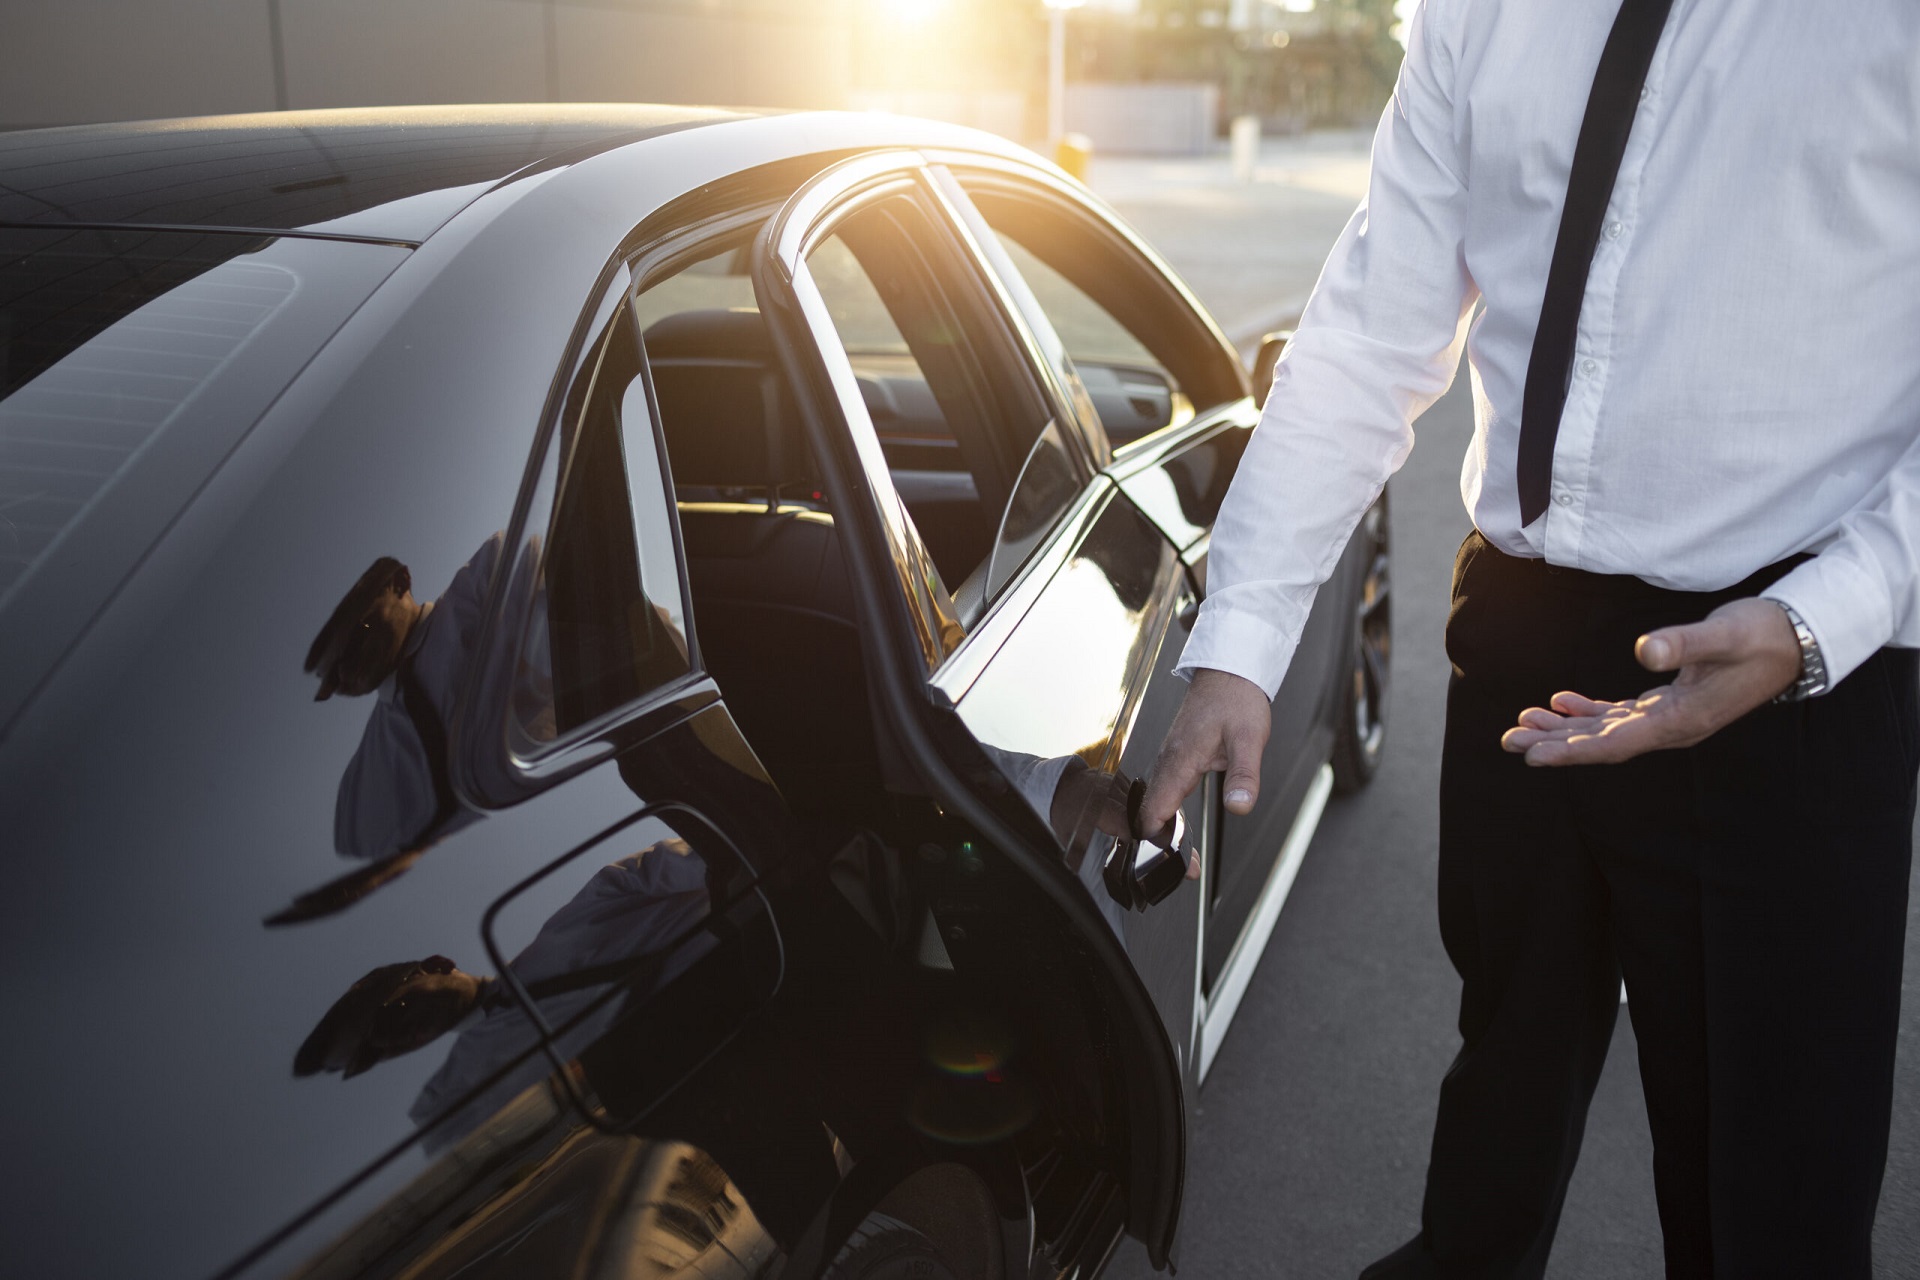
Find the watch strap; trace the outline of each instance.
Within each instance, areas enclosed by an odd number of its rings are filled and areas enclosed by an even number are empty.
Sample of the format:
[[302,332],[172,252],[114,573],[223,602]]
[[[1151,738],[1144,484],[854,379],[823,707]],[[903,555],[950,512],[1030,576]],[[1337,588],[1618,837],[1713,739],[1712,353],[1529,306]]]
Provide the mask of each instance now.
[[1777,702],[1799,702],[1827,692],[1829,685],[1825,664],[1816,637],[1797,611],[1792,606],[1779,601],[1774,601],[1784,610],[1797,638],[1801,657],[1800,671],[1794,682],[1773,700]]

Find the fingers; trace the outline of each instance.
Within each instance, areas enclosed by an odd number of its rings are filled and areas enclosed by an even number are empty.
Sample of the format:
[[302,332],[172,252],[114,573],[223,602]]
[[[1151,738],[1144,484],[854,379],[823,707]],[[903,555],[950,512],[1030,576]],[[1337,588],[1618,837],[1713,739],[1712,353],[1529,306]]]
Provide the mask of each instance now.
[[1746,637],[1737,618],[1716,612],[1697,623],[1660,629],[1641,636],[1635,646],[1635,656],[1647,670],[1663,672],[1677,670],[1684,666],[1705,662],[1723,661],[1739,656],[1745,646]]
[[1506,752],[1523,755],[1529,766],[1552,766],[1617,763],[1651,751],[1691,745],[1712,731],[1699,727],[1698,716],[1681,706],[1671,687],[1662,685],[1630,701],[1609,703],[1566,692],[1552,699],[1557,707],[1590,711],[1594,714],[1563,715],[1533,707],[1522,713],[1517,724],[1502,735],[1501,744]]
[[1212,745],[1202,748],[1185,739],[1180,732],[1183,726],[1176,721],[1175,730],[1163,745],[1152,771],[1140,810],[1141,830],[1146,831],[1162,831],[1172,820],[1173,814],[1200,783],[1213,762],[1214,752]]
[[1596,700],[1571,691],[1562,691],[1554,695],[1549,704],[1554,710],[1565,716],[1588,717],[1603,715],[1623,704]]
[[1222,790],[1223,802],[1228,811],[1238,815],[1250,814],[1258,800],[1260,785],[1260,762],[1265,743],[1265,734],[1255,734],[1251,727],[1238,726],[1227,734],[1227,764]]
[[1538,743],[1597,731],[1607,716],[1621,713],[1623,708],[1632,705],[1601,702],[1570,692],[1561,692],[1551,700],[1553,710],[1533,706],[1520,713],[1515,727],[1506,731],[1501,740],[1504,750],[1515,753],[1524,753]]
[[1237,814],[1249,813],[1258,799],[1260,759],[1271,727],[1271,709],[1262,687],[1222,671],[1198,671],[1156,761],[1140,811],[1142,830],[1163,830],[1181,804],[1211,771],[1224,770],[1223,797],[1228,810]]
[[1544,738],[1525,749],[1525,762],[1532,767],[1555,767],[1572,765],[1619,763],[1636,756],[1674,744],[1664,741],[1660,728],[1647,717],[1635,717],[1609,723],[1600,732],[1571,734]]

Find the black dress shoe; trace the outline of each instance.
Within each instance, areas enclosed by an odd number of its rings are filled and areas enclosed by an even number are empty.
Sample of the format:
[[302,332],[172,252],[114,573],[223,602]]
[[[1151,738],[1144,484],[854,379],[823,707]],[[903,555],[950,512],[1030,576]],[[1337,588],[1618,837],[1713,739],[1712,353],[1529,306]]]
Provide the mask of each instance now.
[[1439,1280],[1441,1272],[1426,1250],[1423,1236],[1416,1237],[1386,1256],[1366,1267],[1360,1274],[1359,1280]]

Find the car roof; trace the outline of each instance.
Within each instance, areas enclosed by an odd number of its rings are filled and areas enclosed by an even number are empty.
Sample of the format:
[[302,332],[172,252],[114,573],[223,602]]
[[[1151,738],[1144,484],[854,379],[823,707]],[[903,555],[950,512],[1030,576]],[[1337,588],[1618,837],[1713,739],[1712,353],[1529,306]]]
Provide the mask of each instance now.
[[[364,368],[370,350],[403,351],[411,384],[435,387],[435,412],[463,422],[536,422],[577,316],[604,288],[610,255],[657,216],[689,197],[688,216],[736,198],[729,179],[795,160],[798,174],[860,152],[886,151],[985,156],[1050,169],[1042,158],[1008,140],[957,125],[869,112],[749,112],[703,108],[594,105],[383,109],[222,117],[0,133],[0,226],[48,232],[120,227],[244,240],[249,236],[368,241],[407,248],[390,276],[326,344],[341,353],[332,361],[316,357],[268,412],[288,415],[283,431],[302,433],[347,403],[355,420],[387,422],[395,433],[419,430],[417,398],[391,395],[386,372]],[[61,578],[69,607],[31,628],[1,628],[9,661],[0,664],[0,746],[15,736],[26,708],[139,571],[114,570],[98,578]],[[225,207],[290,224],[282,229],[170,218],[212,219]],[[511,329],[510,357],[474,361],[470,342],[492,341]],[[265,177],[276,137],[305,159]],[[150,548],[143,543],[125,548],[142,565]],[[319,202],[352,198],[353,213]]]
[[238,228],[418,244],[485,190],[510,177],[565,164],[665,133],[745,118],[744,112],[702,107],[614,104],[547,104],[314,110],[90,125],[0,133],[0,224]]

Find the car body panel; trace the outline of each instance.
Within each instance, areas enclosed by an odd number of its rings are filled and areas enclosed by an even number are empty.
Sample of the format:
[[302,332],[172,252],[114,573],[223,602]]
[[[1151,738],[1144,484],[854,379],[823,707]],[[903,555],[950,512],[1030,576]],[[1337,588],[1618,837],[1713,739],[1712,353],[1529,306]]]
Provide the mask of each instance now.
[[[1206,530],[1249,423],[1244,404],[1113,456],[1047,336],[993,280],[966,203],[923,156],[966,157],[1058,183],[1058,172],[1008,143],[963,129],[861,114],[692,119],[608,148],[634,113],[529,109],[514,119],[575,121],[592,136],[526,159],[517,179],[419,190],[344,213],[326,234],[422,240],[416,249],[330,244],[327,251],[404,256],[233,439],[184,504],[39,657],[0,727],[0,800],[16,883],[2,903],[11,1161],[9,1255],[39,1274],[524,1275],[530,1241],[580,1275],[628,1274],[644,1254],[698,1274],[818,1273],[865,1214],[946,1168],[989,1197],[956,1248],[987,1238],[1007,1276],[1093,1274],[1128,1228],[1164,1263],[1174,1243],[1201,1005],[1197,955],[1214,930],[1200,889],[1123,920],[985,748],[1144,774],[1181,696],[1172,667],[1204,575]],[[1084,451],[1085,488],[982,617],[963,628],[878,454],[857,382],[809,347],[804,287],[763,269],[758,283],[843,494],[849,564],[892,802],[924,832],[918,844],[883,850],[797,821],[699,661],[699,609],[689,611],[691,671],[502,775],[496,663],[523,651],[518,566],[535,551],[562,486],[560,417],[628,298],[627,263],[693,222],[725,216],[736,176],[780,164],[821,167],[862,152],[875,180],[915,183],[981,285],[976,302],[1029,362]],[[422,602],[459,587],[475,629],[448,741],[448,793],[425,835],[343,861],[336,847],[344,777],[370,716],[365,700],[315,701],[300,657],[348,584],[379,556],[404,560]],[[437,958],[499,981],[440,1050],[389,1055],[350,1073],[293,1071],[342,994],[383,966]],[[647,450],[664,448],[652,392],[622,409],[632,501],[671,502]],[[827,182],[783,224],[802,234],[841,194]],[[1205,846],[1221,824],[1210,791],[1188,810]],[[1325,749],[1307,727],[1286,768],[1317,767]],[[116,1204],[115,1231],[97,1230],[99,1204]],[[685,575],[677,526],[664,562]],[[596,950],[609,919],[622,945]]]
[[85,125],[0,135],[0,163],[10,175],[0,199],[0,223],[247,228],[419,243],[493,185],[534,168],[566,163],[673,130],[741,117],[712,109],[648,106],[428,107],[340,109],[149,121],[133,125]]
[[[845,354],[832,339],[832,321],[803,261],[809,245],[845,208],[904,183],[932,196],[934,180],[917,157],[877,158],[838,166],[801,190],[759,238],[756,284],[796,383],[813,388],[809,426],[821,453],[838,458],[869,496],[859,513],[872,522],[864,551],[891,568],[892,600],[919,660],[920,704],[896,708],[903,715],[926,715],[926,692],[953,693],[940,687],[937,674],[959,640],[929,576],[930,562],[892,484],[871,418]],[[1080,931],[1091,927],[1092,979],[1117,1018],[1106,1034],[1119,1036],[1136,1078],[1124,1086],[1129,1196],[1127,1220],[1158,1261],[1168,1256],[1183,1175],[1184,1117],[1178,1061],[1138,977],[1099,922],[1095,903],[1057,860],[1057,846],[1042,827],[1033,834],[994,842],[989,851],[1044,885]],[[1130,546],[1115,567],[1133,584],[1177,564],[1163,540],[1123,502],[1114,516]],[[1106,673],[1120,682],[1104,694],[1126,699],[1126,685],[1153,647],[1116,631],[1125,671]],[[1105,1073],[1056,1058],[1042,1066],[1068,1078],[1056,1087],[1110,1089]],[[1001,812],[1031,832],[1040,815],[999,783]],[[982,801],[966,788],[934,786],[938,799],[960,805]],[[1098,528],[1102,482],[1097,481],[1082,501],[1091,528]],[[1021,581],[1041,580],[1045,549],[1021,574]],[[973,892],[961,892],[947,912],[966,916]],[[945,224],[950,250],[964,244],[957,224]],[[1003,953],[984,960],[989,970],[1004,969],[1011,957]],[[1119,708],[1090,706],[1092,716],[1117,716]],[[974,743],[998,746],[975,731]],[[975,788],[983,775],[972,760]],[[959,724],[973,731],[963,709]],[[1057,530],[1047,545],[1060,547]],[[974,936],[964,923],[959,935]]]

